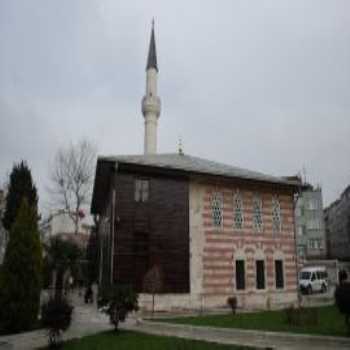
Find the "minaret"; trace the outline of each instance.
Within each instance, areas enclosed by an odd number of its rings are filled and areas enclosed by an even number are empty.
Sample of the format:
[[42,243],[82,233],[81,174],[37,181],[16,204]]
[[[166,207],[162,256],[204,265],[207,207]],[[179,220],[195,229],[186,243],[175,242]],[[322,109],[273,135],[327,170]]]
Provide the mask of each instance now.
[[154,19],[152,22],[152,29],[147,62],[146,71],[146,93],[142,101],[142,111],[145,121],[144,154],[153,154],[157,153],[157,126],[158,120],[160,113],[161,108],[160,99],[157,95],[157,82],[158,70],[157,61],[155,40],[154,31]]

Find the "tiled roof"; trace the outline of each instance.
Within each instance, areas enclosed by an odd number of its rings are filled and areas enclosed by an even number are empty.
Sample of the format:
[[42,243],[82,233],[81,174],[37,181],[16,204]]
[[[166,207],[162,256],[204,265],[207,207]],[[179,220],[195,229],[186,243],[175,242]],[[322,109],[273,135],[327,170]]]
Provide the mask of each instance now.
[[212,161],[197,157],[175,153],[171,154],[134,155],[113,156],[107,157],[99,157],[99,161],[106,161],[137,165],[161,168],[181,171],[198,174],[220,176],[260,181],[279,184],[292,185],[296,186],[299,185],[296,181],[293,181],[280,177],[273,176],[241,168]]

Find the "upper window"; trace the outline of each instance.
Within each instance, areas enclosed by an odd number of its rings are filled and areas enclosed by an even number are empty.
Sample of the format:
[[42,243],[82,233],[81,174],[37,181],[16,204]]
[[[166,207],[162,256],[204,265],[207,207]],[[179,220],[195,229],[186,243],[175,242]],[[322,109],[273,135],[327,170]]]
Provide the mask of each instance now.
[[307,224],[307,228],[310,230],[320,230],[321,228],[321,224],[319,220],[317,219],[312,219],[308,220]]
[[318,199],[311,198],[310,200],[309,198],[308,205],[308,209],[311,210],[317,210],[319,208],[319,204],[317,200]]
[[323,249],[322,240],[320,239],[309,239],[308,241],[308,245],[309,249]]
[[280,203],[277,197],[274,196],[272,199],[272,223],[273,231],[276,232],[280,232],[281,230],[281,210]]
[[297,252],[298,256],[303,257],[305,257],[306,253],[306,247],[302,245],[298,245],[297,248]]
[[305,235],[305,226],[302,225],[297,227],[297,231],[299,236]]
[[315,240],[313,239],[309,239],[308,242],[308,248],[312,249],[316,248],[315,245]]
[[257,231],[261,231],[262,229],[263,224],[262,217],[262,201],[261,197],[257,194],[255,194],[253,198],[253,221],[254,229]]
[[234,194],[233,198],[234,218],[234,225],[236,229],[242,229],[243,227],[243,204],[242,197],[239,191],[238,191]]
[[213,225],[217,227],[221,227],[223,223],[223,197],[222,193],[221,193],[216,192],[212,194],[211,203],[212,215],[213,221]]
[[148,201],[149,195],[149,180],[140,179],[136,179],[135,182],[135,201],[138,202],[144,202]]

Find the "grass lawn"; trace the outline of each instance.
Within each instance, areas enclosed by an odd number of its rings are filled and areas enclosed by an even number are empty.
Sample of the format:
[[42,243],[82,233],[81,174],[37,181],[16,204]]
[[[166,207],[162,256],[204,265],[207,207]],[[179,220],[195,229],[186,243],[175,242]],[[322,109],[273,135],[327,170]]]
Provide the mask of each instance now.
[[78,340],[69,341],[64,344],[63,350],[134,350],[142,349],[153,350],[222,350],[252,350],[252,348],[223,345],[192,340],[188,340],[172,337],[168,337],[149,335],[135,332],[123,331],[116,333],[113,330],[95,335],[85,337]]
[[185,324],[197,326],[206,326],[228,328],[234,328],[258,330],[277,331],[322,335],[343,336],[348,336],[347,330],[345,324],[345,319],[343,315],[339,313],[338,309],[334,306],[328,306],[315,308],[319,313],[318,324],[312,325],[305,324],[301,326],[292,326],[287,323],[286,311],[265,311],[253,313],[247,313],[234,315],[230,314],[224,315],[215,315],[191,317],[185,317],[173,319],[157,320],[180,324]]

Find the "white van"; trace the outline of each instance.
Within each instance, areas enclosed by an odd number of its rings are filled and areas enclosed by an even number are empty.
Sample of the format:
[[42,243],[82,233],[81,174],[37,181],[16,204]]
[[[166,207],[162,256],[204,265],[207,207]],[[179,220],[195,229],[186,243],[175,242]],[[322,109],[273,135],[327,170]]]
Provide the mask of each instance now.
[[327,272],[326,267],[305,267],[300,271],[299,276],[299,287],[302,293],[312,294],[314,292],[320,292],[325,293],[328,288],[328,276]]

